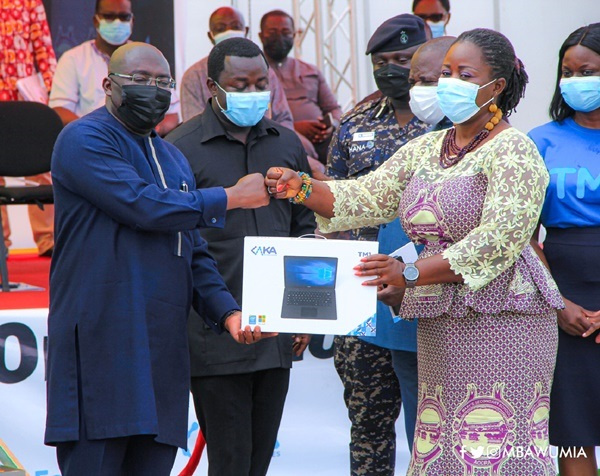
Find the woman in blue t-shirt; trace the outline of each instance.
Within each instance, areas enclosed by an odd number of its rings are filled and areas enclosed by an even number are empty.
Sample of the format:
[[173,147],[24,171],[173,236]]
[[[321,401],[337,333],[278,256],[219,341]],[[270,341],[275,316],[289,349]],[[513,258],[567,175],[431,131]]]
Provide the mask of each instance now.
[[559,467],[561,476],[587,476],[598,475],[594,447],[600,445],[600,335],[600,267],[600,22],[578,29],[567,38],[560,49],[557,82],[549,113],[554,120],[529,132],[544,159],[550,174],[550,180],[540,221],[547,231],[544,250],[549,267],[564,298],[565,309],[558,313],[559,341],[557,361],[550,403],[550,444],[570,450],[559,452]]

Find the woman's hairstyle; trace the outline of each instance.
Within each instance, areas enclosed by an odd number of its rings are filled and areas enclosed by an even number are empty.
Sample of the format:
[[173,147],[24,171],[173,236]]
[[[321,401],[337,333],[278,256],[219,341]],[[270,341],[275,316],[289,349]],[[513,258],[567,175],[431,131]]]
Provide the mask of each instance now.
[[595,53],[600,54],[600,23],[594,23],[576,30],[570,34],[562,45],[559,51],[558,70],[554,94],[550,106],[550,115],[554,121],[561,121],[574,115],[575,111],[565,102],[562,96],[560,88],[560,81],[562,77],[562,64],[566,51],[572,47],[580,44],[594,51]]
[[497,105],[507,118],[512,113],[525,93],[528,77],[523,64],[516,56],[513,46],[503,34],[489,29],[479,28],[461,33],[454,43],[469,42],[479,47],[485,61],[491,67],[494,79],[503,78],[507,81],[503,92],[498,96]]
[[[446,12],[450,12],[450,4],[449,0],[438,0],[439,2]],[[420,0],[413,0],[412,9],[413,13],[417,5],[422,1]]]

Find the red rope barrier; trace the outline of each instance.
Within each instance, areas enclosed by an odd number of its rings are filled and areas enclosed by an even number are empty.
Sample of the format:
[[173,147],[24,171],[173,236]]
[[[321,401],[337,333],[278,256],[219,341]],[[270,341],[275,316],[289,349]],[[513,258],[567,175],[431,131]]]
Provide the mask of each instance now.
[[186,466],[182,470],[179,474],[179,476],[192,476],[197,468],[201,458],[206,442],[201,430],[199,428],[198,435],[194,449]]

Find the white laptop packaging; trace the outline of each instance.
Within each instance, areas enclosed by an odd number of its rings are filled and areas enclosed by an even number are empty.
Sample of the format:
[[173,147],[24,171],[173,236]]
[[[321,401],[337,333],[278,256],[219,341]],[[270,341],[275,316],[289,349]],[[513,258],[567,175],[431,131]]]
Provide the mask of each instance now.
[[361,257],[377,253],[378,243],[365,241],[329,240],[312,238],[246,237],[244,251],[242,327],[260,325],[262,331],[271,332],[374,336],[376,331],[376,287],[361,285],[367,278],[355,276],[353,267],[360,263]]

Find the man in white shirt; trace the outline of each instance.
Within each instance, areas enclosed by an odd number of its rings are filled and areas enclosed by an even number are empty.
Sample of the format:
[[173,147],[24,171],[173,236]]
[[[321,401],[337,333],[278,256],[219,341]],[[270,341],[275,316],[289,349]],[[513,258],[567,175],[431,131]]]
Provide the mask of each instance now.
[[[97,0],[93,22],[97,32],[96,38],[85,42],[65,52],[61,57],[58,63],[50,96],[49,104],[59,115],[64,125],[104,105],[105,94],[102,88],[102,81],[107,76],[110,57],[117,48],[126,43],[131,35],[134,19],[130,0]],[[166,116],[156,129],[162,137],[179,124],[179,99],[173,93],[170,107]]]
[[[182,120],[186,121],[203,112],[209,100],[212,96],[207,85],[208,74],[207,69],[208,56],[191,65],[184,74],[181,83]],[[214,45],[226,39],[236,37],[247,37],[248,31],[243,15],[238,9],[231,7],[220,7],[210,15],[208,37]],[[290,129],[294,130],[293,117],[286,98],[285,91],[273,70],[269,69],[268,73],[271,96],[270,106],[265,116]],[[298,134],[308,158],[313,172],[318,174],[316,178],[324,178],[324,166],[316,160],[318,156],[312,143],[305,137]]]

